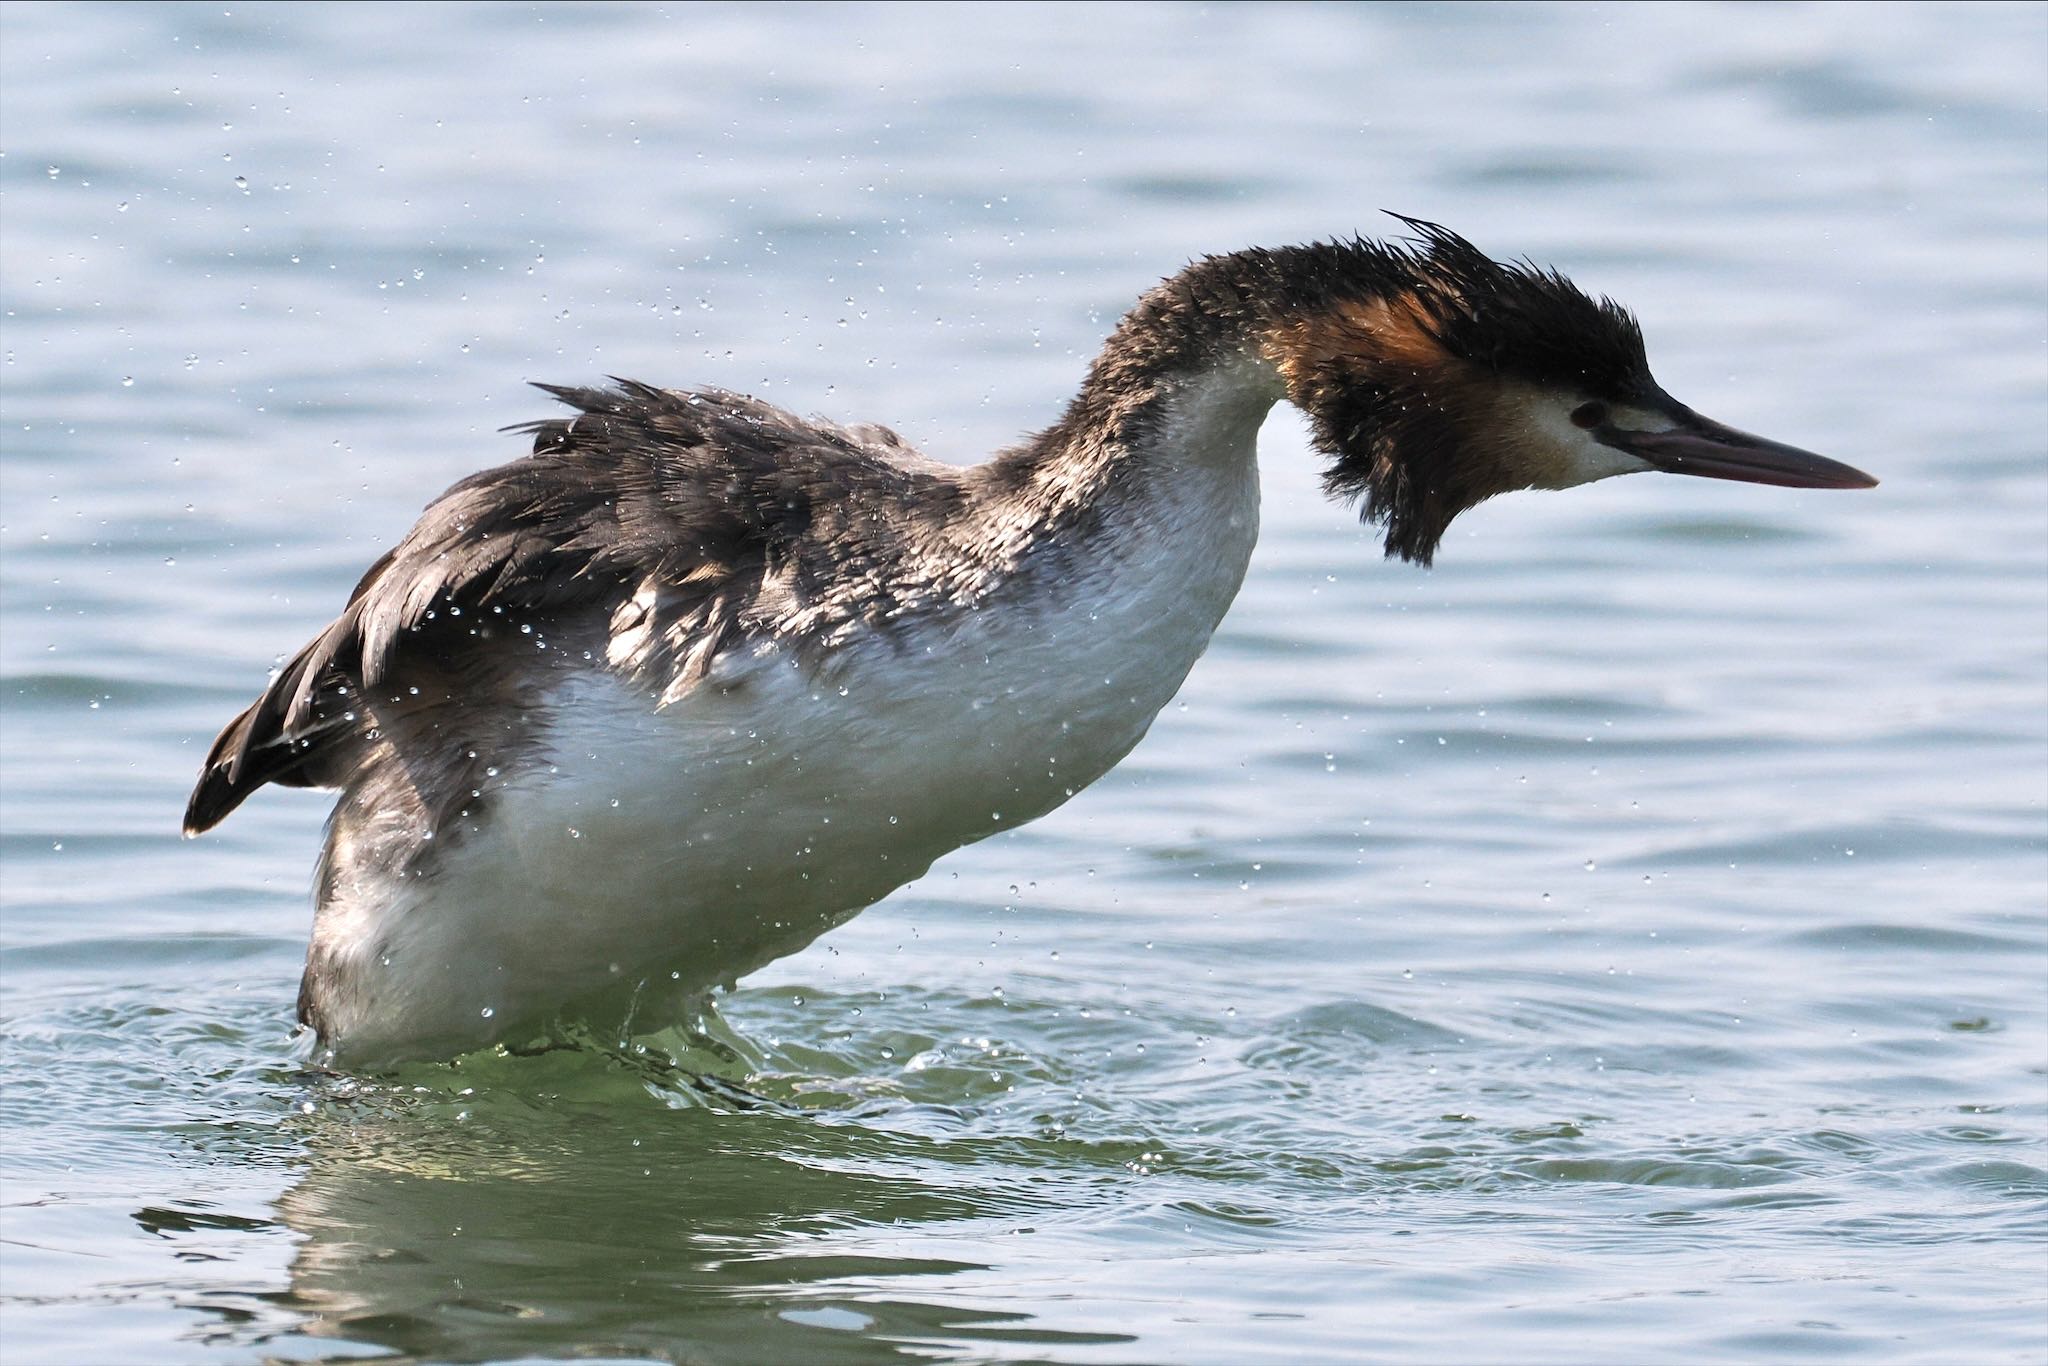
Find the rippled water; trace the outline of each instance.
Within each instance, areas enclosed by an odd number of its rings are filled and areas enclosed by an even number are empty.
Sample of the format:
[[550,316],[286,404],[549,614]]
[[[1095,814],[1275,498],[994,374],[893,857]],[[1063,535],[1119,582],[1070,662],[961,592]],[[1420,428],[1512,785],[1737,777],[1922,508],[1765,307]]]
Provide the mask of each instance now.
[[[2048,12],[2039,7],[898,9],[8,7],[0,15],[4,292],[4,958],[4,1315],[8,1361],[411,1359],[1274,1361],[1382,1359],[2042,1360],[2048,1353],[2048,458]],[[493,429],[546,411],[522,379],[724,383],[806,411],[888,421],[945,458],[970,459],[1049,419],[1119,309],[1193,253],[1387,227],[1381,207],[1433,217],[1635,305],[1665,385],[1704,411],[1873,469],[1884,487],[1853,497],[1648,478],[1492,504],[1460,521],[1433,573],[1383,563],[1342,511],[1321,502],[1297,418],[1266,429],[1267,530],[1246,591],[1184,695],[1123,767],[1050,819],[966,851],[804,954],[744,982],[686,1066],[558,1053],[347,1082],[300,1074],[287,1032],[322,798],[272,790],[203,842],[177,839],[178,810],[205,744],[436,490],[520,448]]]

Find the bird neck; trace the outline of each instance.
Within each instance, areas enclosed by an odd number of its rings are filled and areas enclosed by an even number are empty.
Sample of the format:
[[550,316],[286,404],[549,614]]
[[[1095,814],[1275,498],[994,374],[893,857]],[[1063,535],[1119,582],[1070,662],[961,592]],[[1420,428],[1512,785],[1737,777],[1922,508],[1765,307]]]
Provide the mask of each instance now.
[[1061,577],[1085,566],[1117,560],[1141,547],[1177,538],[1194,546],[1227,531],[1247,558],[1258,517],[1256,433],[1285,390],[1278,369],[1254,351],[1230,349],[1172,364],[1141,365],[1113,339],[1092,368],[1088,380],[1056,425],[981,468],[980,516],[961,526],[963,553]]
[[[1289,391],[1272,340],[1298,309],[1282,275],[1251,269],[1264,262],[1264,254],[1243,253],[1200,262],[1148,292],[1123,318],[1092,363],[1080,389],[1058,424],[1035,443],[1047,457],[1076,463],[1117,462],[1138,458],[1170,463],[1176,454],[1201,462],[1221,448],[1238,448]],[[1272,275],[1249,285],[1246,276]]]
[[1251,465],[1254,433],[1274,403],[1285,399],[1304,411],[1330,494],[1359,502],[1365,520],[1384,526],[1386,553],[1427,564],[1452,517],[1490,495],[1536,482],[1518,447],[1517,405],[1528,397],[1503,382],[1471,317],[1473,287],[1458,276],[1443,277],[1435,259],[1357,241],[1235,253],[1198,262],[1145,295],[1113,332],[1060,422],[1014,456],[1031,484],[1057,503],[1117,497],[1129,516],[1154,502],[1179,479],[1222,461]]
[[1324,334],[1314,323],[1333,306],[1302,251],[1246,252],[1200,261],[1143,296],[1108,338],[1058,423],[998,460],[999,484],[1039,505],[1056,521],[1059,508],[1113,499],[1127,518],[1176,482],[1205,471],[1221,472],[1253,464],[1256,433],[1275,403],[1307,396],[1309,368],[1294,362]]

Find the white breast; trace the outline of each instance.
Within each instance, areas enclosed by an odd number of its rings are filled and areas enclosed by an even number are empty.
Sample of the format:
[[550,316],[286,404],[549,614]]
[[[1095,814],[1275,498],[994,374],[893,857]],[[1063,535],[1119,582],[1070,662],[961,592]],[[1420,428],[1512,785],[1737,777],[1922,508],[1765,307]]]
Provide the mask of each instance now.
[[438,873],[415,882],[367,879],[353,905],[335,908],[315,933],[346,936],[355,978],[329,1027],[341,1061],[374,1065],[397,1055],[470,1049],[566,1006],[657,1027],[679,1002],[789,952],[923,872],[940,854],[1050,811],[1106,771],[1136,744],[1199,656],[1240,585],[1256,534],[1255,413],[1145,494],[1143,516],[1119,520],[1060,582],[1026,575],[981,603],[844,645],[811,663],[772,643],[726,656],[706,682],[664,706],[611,672],[578,674],[547,700],[546,761],[506,776],[480,829],[449,850]]

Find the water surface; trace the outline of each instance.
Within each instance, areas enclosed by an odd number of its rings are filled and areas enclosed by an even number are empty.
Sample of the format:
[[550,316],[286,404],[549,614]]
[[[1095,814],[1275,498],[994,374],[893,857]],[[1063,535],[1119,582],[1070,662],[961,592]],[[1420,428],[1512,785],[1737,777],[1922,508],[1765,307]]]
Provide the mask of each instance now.
[[[4,380],[0,1018],[5,1318],[9,1361],[507,1360],[1224,1362],[1381,1359],[2039,1361],[2048,1355],[2048,930],[2048,110],[2048,13],[2037,7],[983,9],[8,7],[0,15]],[[1346,513],[1321,501],[1300,420],[1283,412],[1265,430],[1266,531],[1245,592],[1183,694],[1125,765],[1052,818],[974,848],[723,1001],[724,1098],[639,1059],[488,1059],[349,1083],[299,1073],[288,1030],[323,798],[270,790],[201,842],[177,839],[179,808],[206,744],[441,486],[520,447],[495,429],[547,411],[524,379],[724,384],[806,411],[889,422],[942,458],[968,461],[1051,419],[1118,311],[1195,253],[1392,227],[1382,207],[1437,219],[1634,305],[1665,386],[1706,413],[1873,469],[1884,487],[1854,497],[1650,478],[1499,501],[1459,521],[1432,573],[1384,562]]]

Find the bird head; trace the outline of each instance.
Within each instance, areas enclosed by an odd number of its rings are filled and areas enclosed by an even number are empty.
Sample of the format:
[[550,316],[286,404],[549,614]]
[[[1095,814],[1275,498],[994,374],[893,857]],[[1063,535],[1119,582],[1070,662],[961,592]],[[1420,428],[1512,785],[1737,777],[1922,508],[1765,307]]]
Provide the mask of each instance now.
[[1427,564],[1453,517],[1488,497],[1520,488],[1560,489],[1620,474],[1652,470],[1799,488],[1866,488],[1878,481],[1855,468],[1713,422],[1668,395],[1651,376],[1636,319],[1612,300],[1587,296],[1560,273],[1523,262],[1495,262],[1459,235],[1434,224],[1404,218],[1418,236],[1409,247],[1353,242],[1313,275],[1318,286],[1302,306],[1276,322],[1264,344],[1292,399],[1310,418],[1316,443],[1329,460],[1324,485],[1334,495],[1361,500],[1363,518],[1384,528],[1387,554]]

